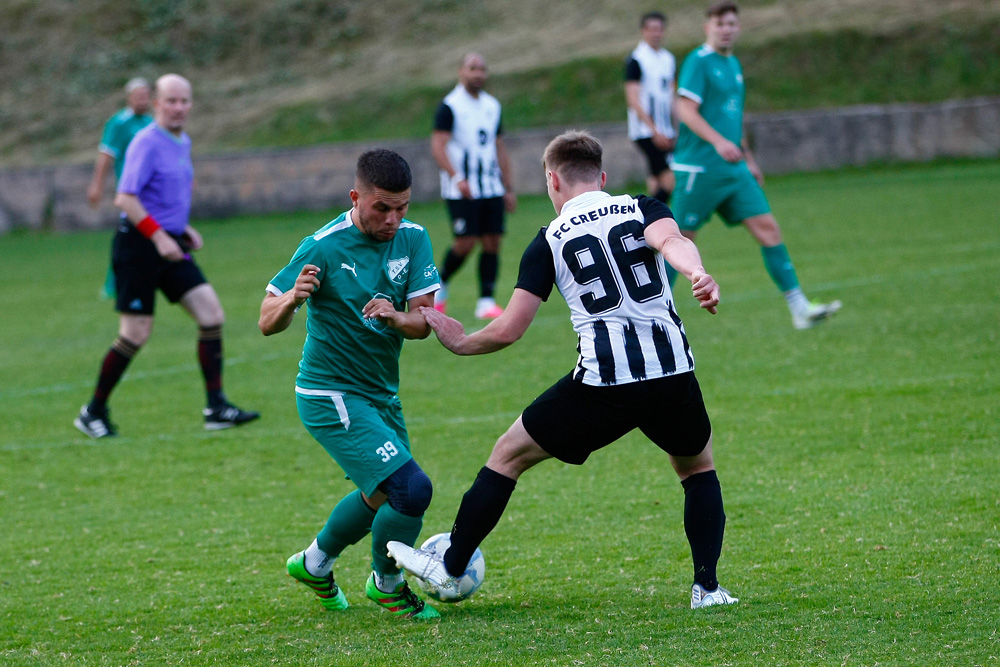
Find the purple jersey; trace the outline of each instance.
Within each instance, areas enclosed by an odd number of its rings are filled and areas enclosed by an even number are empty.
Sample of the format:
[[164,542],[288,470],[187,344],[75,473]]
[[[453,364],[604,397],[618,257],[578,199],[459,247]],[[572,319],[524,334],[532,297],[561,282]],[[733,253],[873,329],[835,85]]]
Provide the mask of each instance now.
[[188,224],[193,180],[193,168],[190,155],[191,147],[190,137],[184,132],[178,138],[154,122],[136,134],[126,151],[125,164],[117,189],[119,193],[136,195],[148,212],[167,232],[177,235],[182,234]]

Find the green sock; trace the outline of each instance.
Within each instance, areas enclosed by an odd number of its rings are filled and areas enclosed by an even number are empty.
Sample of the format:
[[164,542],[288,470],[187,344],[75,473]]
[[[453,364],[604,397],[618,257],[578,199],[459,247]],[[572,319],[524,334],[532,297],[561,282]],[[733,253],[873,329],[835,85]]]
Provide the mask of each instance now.
[[422,517],[413,517],[402,514],[391,507],[388,503],[384,503],[379,509],[372,524],[372,542],[373,570],[378,573],[391,574],[399,572],[394,560],[388,556],[386,546],[387,542],[392,540],[402,542],[408,545],[413,545],[420,533],[423,521]]
[[785,245],[780,244],[772,247],[761,247],[765,266],[772,280],[783,293],[799,287],[799,282]]
[[343,498],[333,510],[326,524],[316,538],[319,547],[332,558],[336,557],[347,547],[358,542],[371,531],[376,512],[365,503],[360,490],[356,490]]

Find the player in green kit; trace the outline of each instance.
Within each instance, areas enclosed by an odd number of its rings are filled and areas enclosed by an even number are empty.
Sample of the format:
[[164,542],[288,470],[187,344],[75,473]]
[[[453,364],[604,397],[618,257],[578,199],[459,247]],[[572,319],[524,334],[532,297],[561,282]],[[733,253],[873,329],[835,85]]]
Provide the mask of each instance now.
[[[137,132],[153,122],[153,116],[149,114],[151,95],[151,90],[147,81],[139,76],[128,81],[125,87],[127,106],[114,114],[105,124],[92,178],[87,190],[87,196],[90,207],[95,209],[99,206],[103,193],[107,173],[113,168],[115,175],[116,183],[120,180],[124,166],[126,149]],[[102,293],[105,298],[114,298],[116,294],[115,278],[112,266],[109,265]]]
[[413,458],[398,396],[399,372],[398,363],[404,338],[426,338],[431,331],[418,308],[433,306],[433,295],[441,286],[428,235],[423,228],[405,219],[410,197],[411,171],[403,158],[391,151],[378,149],[359,156],[354,189],[349,193],[354,207],[302,241],[289,264],[272,279],[261,307],[260,329],[266,336],[286,330],[300,306],[307,304],[306,338],[295,387],[298,411],[303,424],[359,488],[341,499],[311,546],[287,559],[288,573],[314,590],[327,610],[345,610],[349,603],[331,574],[334,561],[345,548],[372,533],[373,571],[366,584],[366,597],[397,615],[417,619],[438,618],[438,612],[414,594],[386,550],[386,543],[394,539],[412,545],[420,533],[423,515],[431,500],[432,483]]
[[[670,205],[682,233],[693,241],[699,228],[717,212],[727,225],[743,225],[760,244],[766,270],[786,298],[796,329],[808,329],[836,312],[842,306],[838,300],[828,304],[809,302],[801,288],[778,225],[762,189],[763,176],[743,137],[743,117],[745,90],[741,64],[732,51],[740,29],[737,3],[726,0],[714,4],[707,10],[706,43],[687,56],[682,65],[678,80],[677,115],[681,123],[671,166],[677,177]],[[668,268],[671,285],[676,275]]]

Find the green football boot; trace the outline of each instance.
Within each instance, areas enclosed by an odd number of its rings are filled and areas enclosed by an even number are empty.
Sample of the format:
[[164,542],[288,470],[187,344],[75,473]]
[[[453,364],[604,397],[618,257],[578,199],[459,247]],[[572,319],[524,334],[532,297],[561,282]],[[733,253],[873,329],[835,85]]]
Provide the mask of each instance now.
[[409,587],[405,581],[397,586],[393,593],[384,593],[376,587],[374,573],[368,578],[366,585],[366,594],[369,599],[398,616],[422,620],[428,620],[440,618],[439,612],[419,598]]
[[286,563],[288,574],[312,589],[320,599],[321,604],[328,610],[344,610],[348,608],[349,604],[343,592],[337,585],[331,572],[324,577],[317,577],[309,573],[305,567],[305,556],[303,551],[290,556]]

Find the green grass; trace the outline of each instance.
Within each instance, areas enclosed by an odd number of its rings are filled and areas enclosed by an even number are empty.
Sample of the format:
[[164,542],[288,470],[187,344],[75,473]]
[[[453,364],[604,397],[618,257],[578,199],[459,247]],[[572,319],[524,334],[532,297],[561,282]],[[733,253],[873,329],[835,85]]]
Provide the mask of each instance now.
[[[0,663],[7,665],[359,665],[860,665],[995,664],[1000,657],[995,595],[1000,578],[998,361],[1000,310],[999,163],[963,162],[771,178],[767,190],[809,296],[845,301],[841,314],[815,331],[795,331],[748,235],[712,222],[699,239],[703,257],[724,291],[719,316],[708,316],[677,288],[713,423],[729,521],[719,578],[743,600],[738,607],[694,613],[686,607],[691,563],[682,527],[682,494],[665,456],[638,436],[629,436],[577,468],[549,461],[524,476],[500,525],[484,544],[488,580],[474,599],[444,609],[439,624],[401,623],[363,599],[369,542],[346,551],[336,572],[353,605],[346,614],[329,613],[284,574],[284,558],[311,540],[335,502],[353,487],[299,424],[291,391],[303,334],[302,321],[280,336],[264,339],[255,327],[263,285],[288,259],[298,241],[334,214],[246,218],[200,224],[208,246],[199,259],[226,305],[227,390],[236,402],[264,412],[260,423],[213,435],[202,430],[193,326],[178,309],[162,306],[152,338],[113,397],[121,438],[94,442],[81,437],[70,424],[116,331],[109,305],[96,299],[104,274],[109,234],[17,234],[4,238],[0,344]],[[575,343],[564,306],[554,297],[521,342],[497,355],[454,358],[433,340],[406,343],[401,394],[417,458],[436,484],[423,536],[447,529],[462,496],[500,433],[534,396],[573,366]],[[552,213],[547,200],[526,197],[510,220],[499,292],[510,293],[521,249]],[[451,309],[473,326],[474,270],[466,266],[452,289]],[[449,238],[442,206],[414,206],[409,217],[428,226],[439,254]]]

